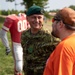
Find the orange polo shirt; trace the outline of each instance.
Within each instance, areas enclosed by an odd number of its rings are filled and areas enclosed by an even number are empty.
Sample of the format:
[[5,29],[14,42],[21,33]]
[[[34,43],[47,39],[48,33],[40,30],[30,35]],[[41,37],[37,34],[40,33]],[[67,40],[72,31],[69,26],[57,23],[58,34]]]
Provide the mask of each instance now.
[[69,36],[64,39],[59,43],[54,51],[50,56],[47,61],[46,64],[43,75],[75,75],[75,35],[71,35]]

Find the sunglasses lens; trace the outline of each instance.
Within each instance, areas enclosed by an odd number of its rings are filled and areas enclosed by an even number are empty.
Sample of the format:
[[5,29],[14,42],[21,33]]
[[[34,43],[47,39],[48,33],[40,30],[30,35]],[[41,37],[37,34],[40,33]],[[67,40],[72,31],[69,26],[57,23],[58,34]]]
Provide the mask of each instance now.
[[57,19],[53,18],[52,20],[52,24],[54,21],[60,21],[60,19]]

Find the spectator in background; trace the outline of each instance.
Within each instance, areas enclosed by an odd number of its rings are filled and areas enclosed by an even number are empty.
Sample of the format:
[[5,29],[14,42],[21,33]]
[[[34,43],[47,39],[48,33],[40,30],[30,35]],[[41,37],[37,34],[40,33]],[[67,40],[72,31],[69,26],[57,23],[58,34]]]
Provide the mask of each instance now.
[[65,7],[65,8],[62,9],[58,11],[58,13],[54,16],[52,26],[52,35],[61,39],[61,41],[57,46],[53,52],[48,59],[46,63],[46,64],[43,75],[75,75],[75,11],[73,9]]
[[7,36],[7,32],[10,31],[11,38],[12,44],[12,49],[14,61],[15,66],[14,64],[14,66],[15,72],[14,70],[14,75],[22,75],[23,61],[23,51],[21,46],[21,42],[20,37],[21,39],[21,33],[26,30],[27,30],[28,26],[27,23],[26,16],[27,15],[20,13],[18,16],[14,14],[7,16],[4,22],[4,24],[0,32],[0,36],[3,43],[6,48],[6,55],[8,55],[9,54],[11,49],[9,45],[8,37]]

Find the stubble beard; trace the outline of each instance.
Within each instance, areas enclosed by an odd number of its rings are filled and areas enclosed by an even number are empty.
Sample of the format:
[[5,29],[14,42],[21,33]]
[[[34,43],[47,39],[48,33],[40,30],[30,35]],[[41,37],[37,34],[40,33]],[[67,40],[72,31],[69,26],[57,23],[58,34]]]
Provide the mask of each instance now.
[[54,37],[59,38],[58,33],[57,31],[52,31],[51,33]]

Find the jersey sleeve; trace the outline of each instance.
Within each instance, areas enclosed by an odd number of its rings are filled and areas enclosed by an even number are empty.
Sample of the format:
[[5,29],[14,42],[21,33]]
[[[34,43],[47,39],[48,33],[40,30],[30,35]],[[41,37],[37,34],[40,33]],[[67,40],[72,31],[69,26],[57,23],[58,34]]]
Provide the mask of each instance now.
[[9,31],[10,27],[12,26],[13,20],[8,17],[7,17],[4,22],[4,24],[2,28],[3,29],[7,31]]

